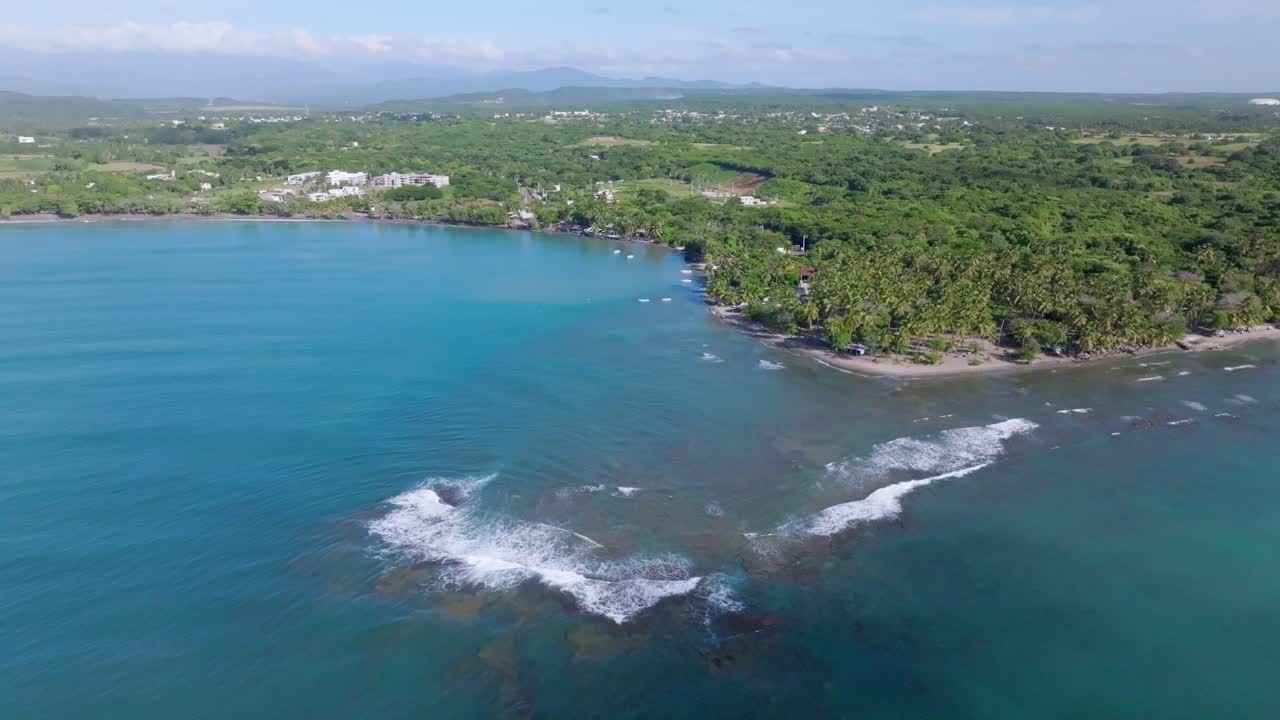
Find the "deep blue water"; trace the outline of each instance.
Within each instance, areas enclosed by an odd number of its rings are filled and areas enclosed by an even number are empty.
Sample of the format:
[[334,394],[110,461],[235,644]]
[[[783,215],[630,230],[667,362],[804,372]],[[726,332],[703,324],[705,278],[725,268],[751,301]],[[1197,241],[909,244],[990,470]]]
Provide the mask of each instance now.
[[208,222],[0,228],[0,718],[823,717],[893,718],[1278,717],[1280,652],[1280,429],[1277,348],[1259,343],[1225,353],[1173,355],[1013,376],[911,382],[851,377],[758,345],[709,318],[678,256],[656,248],[530,234],[396,225]]

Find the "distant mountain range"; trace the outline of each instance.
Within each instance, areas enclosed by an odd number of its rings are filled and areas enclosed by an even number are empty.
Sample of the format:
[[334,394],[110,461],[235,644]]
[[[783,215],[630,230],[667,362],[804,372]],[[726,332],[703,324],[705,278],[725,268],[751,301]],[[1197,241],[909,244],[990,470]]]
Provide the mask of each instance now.
[[690,81],[658,77],[636,79],[610,78],[568,67],[521,71],[474,72],[452,67],[400,63],[360,64],[326,63],[269,57],[253,57],[203,53],[95,52],[59,53],[36,53],[8,50],[0,52],[0,89],[39,95],[69,95],[104,98],[209,97],[220,96],[289,105],[362,106],[391,100],[428,98],[511,89],[544,92],[564,87],[723,89],[761,86],[732,84],[709,80]]

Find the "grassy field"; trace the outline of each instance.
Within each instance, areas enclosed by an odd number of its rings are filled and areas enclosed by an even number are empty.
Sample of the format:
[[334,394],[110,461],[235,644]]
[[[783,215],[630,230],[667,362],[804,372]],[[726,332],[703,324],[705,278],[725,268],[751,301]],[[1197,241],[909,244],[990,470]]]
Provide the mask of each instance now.
[[53,160],[47,156],[26,154],[17,154],[13,155],[0,155],[0,173],[4,173],[9,177],[21,177],[36,173],[46,172],[53,168]]
[[907,148],[927,151],[931,155],[950,150],[955,150],[964,149],[966,145],[955,143],[924,143],[898,142],[897,144]]
[[616,192],[621,196],[633,195],[641,189],[651,189],[665,191],[674,198],[680,199],[699,196],[697,192],[690,184],[675,179],[667,178],[651,178],[625,182],[615,187]]
[[645,146],[653,144],[651,141],[625,138],[614,136],[594,136],[577,143],[578,146],[597,147],[605,147],[631,145],[636,146]]
[[147,171],[156,172],[165,170],[166,168],[162,166],[150,163],[123,161],[117,161],[93,166],[90,169],[108,172],[128,172]]
[[692,147],[700,149],[713,149],[735,151],[743,151],[753,149],[752,147],[727,144],[713,143],[691,143]]
[[1170,136],[1128,135],[1117,138],[1113,138],[1102,135],[1095,135],[1071,140],[1076,144],[1092,144],[1111,143],[1117,145],[1129,145],[1158,146],[1171,142],[1181,140],[1181,138]]

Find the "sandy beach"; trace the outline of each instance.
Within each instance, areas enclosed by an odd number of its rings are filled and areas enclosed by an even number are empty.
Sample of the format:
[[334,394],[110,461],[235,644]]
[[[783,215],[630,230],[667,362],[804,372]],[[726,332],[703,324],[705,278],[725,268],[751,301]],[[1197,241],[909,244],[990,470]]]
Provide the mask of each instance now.
[[[774,332],[727,306],[710,304],[709,312],[748,335],[772,347],[840,371],[868,377],[924,378],[1032,371],[1082,365],[1095,365],[1111,360],[1129,359],[1163,353],[1214,351],[1260,340],[1280,340],[1280,329],[1268,325],[1252,328],[1245,332],[1216,337],[1188,334],[1178,343],[1146,349],[1133,353],[1114,353],[1086,359],[1044,356],[1029,364],[1008,358],[1003,351],[987,341],[978,341],[979,351],[976,355],[945,353],[941,363],[934,365],[917,364],[906,356],[855,356],[835,352],[820,338],[808,335],[795,336]],[[981,364],[970,364],[973,357],[981,360]]]

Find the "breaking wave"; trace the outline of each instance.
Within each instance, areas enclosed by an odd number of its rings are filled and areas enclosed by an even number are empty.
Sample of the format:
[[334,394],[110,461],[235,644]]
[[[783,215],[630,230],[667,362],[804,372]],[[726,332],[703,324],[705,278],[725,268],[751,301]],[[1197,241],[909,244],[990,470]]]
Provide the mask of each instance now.
[[1028,433],[1038,427],[1036,423],[1023,419],[1009,419],[989,425],[947,430],[928,438],[909,437],[897,439],[875,446],[869,456],[849,458],[826,465],[827,477],[847,482],[860,482],[890,479],[892,472],[903,472],[939,474],[991,463],[1004,453],[1004,442],[1015,436]]
[[712,353],[706,352],[701,353],[701,360],[711,363],[724,363],[723,359],[716,355]]
[[857,525],[898,516],[902,509],[901,498],[917,489],[941,480],[963,477],[989,466],[989,462],[978,465],[930,477],[898,483],[880,488],[863,499],[829,507],[801,521],[798,528],[809,535],[824,536],[836,535]]
[[1092,408],[1076,408],[1072,409],[1060,410],[1056,412],[1061,415],[1072,414],[1088,414],[1092,412]]
[[926,439],[907,437],[877,445],[868,456],[847,459],[827,466],[827,476],[848,482],[884,481],[899,473],[930,473],[925,477],[899,481],[880,487],[864,498],[831,506],[811,515],[782,525],[773,536],[785,537],[806,536],[833,536],[861,524],[897,516],[902,510],[901,499],[915,490],[939,481],[967,476],[991,465],[1005,453],[1004,441],[1028,433],[1039,427],[1036,423],[1023,419],[1011,419],[989,425],[948,430]]
[[[465,505],[447,502],[438,490],[446,484],[432,480],[389,500],[390,512],[368,524],[370,533],[385,543],[388,549],[413,561],[437,565],[437,578],[442,588],[467,587],[506,591],[526,582],[536,582],[569,596],[580,610],[623,624],[665,599],[693,592],[703,579],[692,575],[689,561],[677,555],[659,555],[612,559],[600,557],[601,545],[583,535],[558,527],[500,517]],[[465,501],[467,494],[455,495]]]
[[556,496],[562,498],[570,497],[575,495],[584,494],[592,494],[601,492],[605,490],[605,485],[601,484],[591,484],[589,485],[561,488],[556,491]]
[[781,370],[785,368],[784,364],[762,359],[758,363],[758,368],[765,370]]
[[1244,364],[1244,365],[1225,367],[1222,369],[1227,372],[1235,372],[1237,371],[1256,368],[1256,365],[1250,364]]
[[1208,408],[1203,404],[1195,401],[1185,400],[1181,403],[1185,406],[1193,410],[1200,412],[1205,412]]

